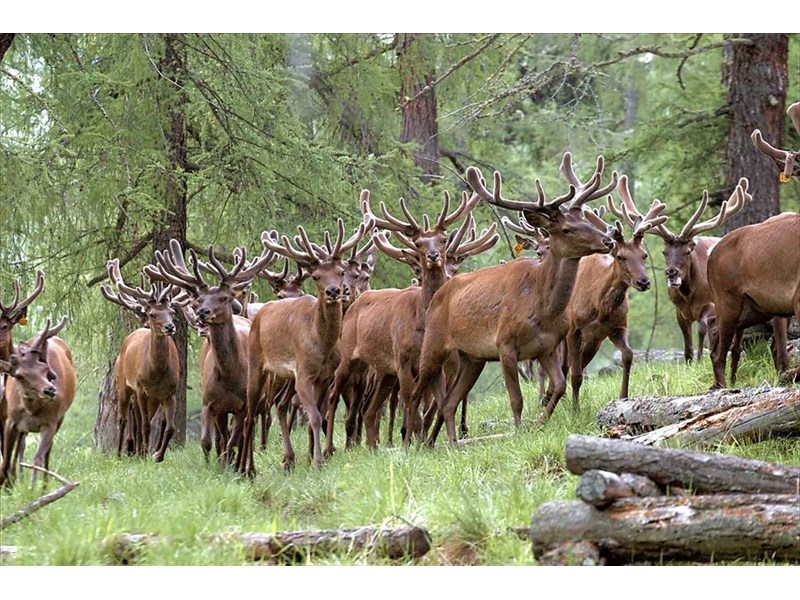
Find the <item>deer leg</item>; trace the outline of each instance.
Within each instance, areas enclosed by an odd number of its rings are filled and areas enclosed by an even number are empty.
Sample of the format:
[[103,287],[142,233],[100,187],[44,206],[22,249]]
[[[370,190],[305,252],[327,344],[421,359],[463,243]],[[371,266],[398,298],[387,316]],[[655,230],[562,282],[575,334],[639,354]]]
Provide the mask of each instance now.
[[318,393],[314,386],[302,372],[298,372],[295,381],[295,388],[301,404],[308,418],[308,425],[311,431],[310,436],[310,440],[312,447],[311,457],[315,467],[321,466],[323,459],[320,442],[320,430],[322,418],[317,407],[318,398],[317,397]]
[[201,447],[204,453],[204,457],[207,465],[209,461],[209,457],[212,446],[212,442],[211,438],[212,434],[212,428],[216,420],[212,410],[209,405],[204,405],[201,410],[200,420],[201,426]]
[[731,385],[735,385],[742,350],[745,327],[741,327],[736,329],[731,349]]
[[377,382],[369,398],[363,416],[364,426],[366,430],[366,442],[368,447],[373,450],[377,447],[379,439],[379,431],[380,411],[388,396],[391,392],[396,383],[396,379],[392,376],[383,374],[377,375]]
[[541,405],[543,406],[546,404],[545,397],[545,384],[547,375],[546,372],[540,363],[537,360],[537,370],[539,385],[539,400]]
[[410,365],[403,365],[397,374],[398,386],[399,403],[407,413],[406,422],[406,430],[403,442],[406,447],[410,444],[412,436],[415,436],[422,441],[422,427],[423,423],[419,411],[419,407],[424,396],[427,390],[418,396],[413,395],[415,381],[414,374]]
[[[445,424],[449,440],[451,445],[457,445],[457,436],[455,424],[455,413],[460,402],[470,391],[479,377],[485,365],[485,361],[474,362],[460,357],[457,379],[449,389],[441,405],[441,417]],[[428,438],[428,446],[433,446],[441,428],[440,422],[438,419]],[[513,367],[514,373],[518,372],[515,361]]]
[[468,437],[467,412],[467,407],[469,396],[467,393],[463,398],[461,402],[461,413],[460,434],[460,438],[464,439]]
[[513,414],[515,427],[519,428],[521,425],[521,418],[523,407],[523,399],[520,386],[517,366],[518,362],[518,356],[517,349],[512,345],[506,345],[499,348],[499,357],[503,372],[505,383]]
[[9,486],[13,483],[11,476],[11,467],[13,452],[17,444],[18,432],[11,418],[7,416],[4,426],[2,456],[2,464],[0,467],[0,485]]
[[136,449],[138,455],[142,458],[146,458],[148,454],[150,433],[150,420],[147,414],[146,406],[149,400],[141,391],[137,396],[137,402],[135,407],[138,411],[138,417],[141,424],[139,435],[139,442]]
[[771,347],[775,369],[780,373],[785,373],[789,368],[789,360],[787,348],[788,339],[788,326],[791,319],[787,318],[776,317],[772,319],[773,335]]
[[692,322],[685,319],[678,313],[676,311],[677,320],[684,342],[684,354],[685,362],[690,363],[693,359],[693,351],[691,333]]
[[[327,399],[326,421],[325,428],[326,440],[323,452],[323,456],[327,458],[333,455],[336,450],[334,443],[334,432],[335,414],[338,407],[339,399],[339,394],[334,395],[332,394]],[[345,396],[345,404],[351,408],[354,406],[355,401],[353,397],[353,386],[348,382],[342,395]]]
[[[562,372],[565,376],[569,373],[571,382],[573,399],[573,409],[576,413],[579,406],[579,394],[582,383],[583,375],[581,364],[582,336],[582,331],[578,329],[569,332],[566,338],[566,351],[562,357],[566,356],[566,361],[562,360]],[[564,361],[568,366],[565,371],[563,367]]]
[[[582,342],[580,351],[579,366],[579,371],[580,375],[577,392],[573,387],[574,397],[573,409],[576,413],[579,408],[578,403],[574,400],[579,399],[579,392],[582,385],[584,372],[586,368],[598,351],[604,338],[599,339],[593,337],[588,339],[582,338]],[[627,355],[623,351],[623,388],[627,391],[627,381],[626,374],[630,369],[630,364],[628,361],[627,372],[625,365],[625,358]],[[629,357],[632,361],[632,350]]]
[[[249,362],[245,410],[242,439],[235,467],[236,472],[245,473],[250,476],[255,476],[254,458],[253,454],[256,429],[255,415],[260,407],[265,415],[269,411],[265,407],[268,375],[258,364],[257,360]],[[262,444],[266,445],[266,435],[262,428]]]
[[291,424],[288,419],[288,411],[293,407],[291,403],[290,398],[286,398],[286,400],[277,404],[276,409],[279,423],[281,430],[284,448],[283,465],[285,471],[293,471],[295,463],[295,454],[291,442]]
[[118,381],[118,392],[117,399],[118,403],[117,408],[118,412],[117,416],[118,420],[118,431],[117,456],[121,457],[124,440],[127,440],[128,412],[131,390],[124,383]]
[[609,338],[612,342],[620,351],[622,355],[622,365],[623,371],[620,398],[629,398],[629,383],[630,373],[633,357],[633,352],[629,344],[628,337],[628,332],[626,328],[619,328],[612,331]]
[[732,340],[736,334],[736,322],[738,319],[738,315],[732,319],[723,319],[722,315],[718,314],[716,322],[718,334],[715,352],[713,359],[714,380],[713,389],[725,388],[725,365]]
[[[54,437],[58,429],[58,423],[55,423],[42,429],[40,433],[40,439],[38,448],[33,461],[33,465],[38,467],[45,468],[46,458],[52,445]],[[31,481],[31,488],[35,485],[37,478],[38,472],[34,470]]]
[[711,305],[707,305],[703,311],[698,321],[698,353],[697,357],[698,361],[702,358],[703,350],[705,343],[705,339],[709,329],[709,320],[713,315],[714,311]]
[[167,401],[163,408],[162,433],[159,447],[157,451],[153,456],[154,462],[162,462],[164,458],[169,443],[174,434],[175,429],[174,425],[176,409],[176,398],[173,393]]
[[563,374],[559,358],[557,351],[540,357],[539,358],[540,363],[550,378],[550,383],[545,397],[549,400],[543,410],[538,420],[540,424],[546,422],[552,414],[558,402],[564,394],[566,390],[566,380]]

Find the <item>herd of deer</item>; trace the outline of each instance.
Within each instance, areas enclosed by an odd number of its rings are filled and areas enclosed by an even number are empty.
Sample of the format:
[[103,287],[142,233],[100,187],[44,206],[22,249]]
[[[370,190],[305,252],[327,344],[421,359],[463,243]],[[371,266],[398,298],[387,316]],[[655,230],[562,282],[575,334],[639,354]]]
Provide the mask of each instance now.
[[[382,201],[376,214],[364,189],[358,203],[364,219],[349,238],[339,218],[335,236],[326,231],[321,240],[312,241],[301,225],[295,238],[264,231],[261,254],[249,261],[244,248],[234,250],[232,262],[221,259],[210,246],[205,261],[190,248],[188,262],[176,239],[142,270],[151,287],[125,284],[116,259],[107,264],[111,285],[100,288],[105,298],[136,314],[143,326],[125,338],[115,365],[118,421],[117,451],[146,456],[152,444],[154,461],[162,461],[174,430],[179,363],[174,334],[176,309],[204,339],[200,351],[202,397],[201,442],[207,461],[213,444],[219,460],[241,473],[255,475],[254,448],[258,417],[262,424],[262,448],[275,406],[282,433],[286,469],[295,464],[289,431],[300,407],[308,420],[310,454],[316,466],[334,451],[333,430],[339,398],[345,399],[347,447],[359,442],[363,426],[369,447],[378,446],[379,421],[389,400],[391,441],[395,406],[402,406],[404,444],[418,438],[432,445],[444,424],[451,444],[457,441],[455,413],[462,405],[461,435],[465,434],[467,397],[487,361],[500,361],[516,427],[521,424],[523,405],[518,366],[535,359],[548,379],[540,421],[547,420],[566,391],[568,374],[576,408],[584,370],[607,337],[622,353],[623,373],[620,397],[628,397],[632,355],[627,331],[628,288],[646,292],[650,287],[643,244],[646,233],[663,238],[668,288],[685,342],[685,360],[692,360],[691,324],[699,322],[698,358],[708,335],[714,369],[714,387],[724,387],[728,350],[732,356],[732,381],[735,377],[744,327],[773,319],[775,324],[774,362],[780,371],[788,371],[785,318],[800,315],[800,213],[784,213],[717,238],[698,235],[719,226],[753,199],[744,177],[713,218],[700,221],[708,203],[708,192],[678,235],[666,228],[666,205],[655,199],[643,214],[635,204],[625,175],[601,185],[605,161],[599,156],[593,175],[582,182],[573,169],[571,153],[564,154],[560,170],[569,184],[565,194],[549,200],[537,179],[537,201],[516,201],[503,198],[501,175],[495,171],[491,190],[477,168],[467,168],[466,179],[472,193],[464,192],[453,212],[447,191],[439,214],[415,217],[401,198],[402,218],[390,213]],[[42,433],[34,464],[47,468],[52,441],[75,394],[76,379],[69,348],[57,335],[67,319],[14,346],[11,328],[25,321],[29,305],[43,289],[45,275],[39,271],[34,291],[21,302],[18,280],[11,305],[0,304],[0,412],[1,482],[12,482],[29,431]],[[519,214],[518,224],[504,218],[503,223],[536,250],[538,258],[525,257],[460,275],[456,274],[463,260],[490,248],[500,239],[495,226],[478,233],[472,212],[482,201]],[[407,289],[368,289],[377,250],[411,267],[416,280]],[[756,129],[752,141],[780,167],[782,180],[800,175],[795,152],[771,147]],[[248,290],[255,277],[266,278],[279,299],[260,304]],[[614,224],[604,222],[605,207],[591,210],[586,203],[605,196]],[[800,105],[790,107],[789,114],[800,133]],[[317,295],[303,293],[302,282],[311,279]],[[279,273],[268,270],[282,257],[285,263]],[[799,369],[785,374],[796,379]]]

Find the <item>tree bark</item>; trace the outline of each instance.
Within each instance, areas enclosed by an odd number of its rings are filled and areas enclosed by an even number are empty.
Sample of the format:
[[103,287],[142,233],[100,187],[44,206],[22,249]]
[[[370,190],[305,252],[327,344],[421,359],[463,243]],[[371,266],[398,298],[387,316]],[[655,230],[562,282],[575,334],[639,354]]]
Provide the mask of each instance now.
[[426,56],[427,34],[397,34],[398,69],[400,77],[401,132],[400,143],[414,142],[419,145],[414,154],[414,164],[423,170],[422,181],[426,184],[439,174],[438,128],[435,92],[433,87],[423,90],[435,80],[435,72],[433,66]]
[[[187,175],[188,157],[185,108],[189,98],[184,89],[187,57],[181,34],[163,34],[164,55],[159,62],[159,69],[170,81],[164,81],[167,111],[164,129],[168,135],[166,175],[163,192],[165,210],[161,218],[154,224],[152,250],[166,251],[172,238],[178,239],[182,247],[186,248],[188,189]],[[176,331],[173,338],[177,347],[180,366],[180,378],[176,394],[175,432],[171,443],[182,446],[186,439],[186,405],[188,338],[188,327],[182,313],[178,311],[175,319]]]
[[646,476],[661,486],[674,485],[690,489],[698,494],[719,493],[746,493],[795,494],[800,493],[800,467],[782,465],[716,453],[655,448],[638,443],[587,436],[569,435],[566,446],[566,462],[569,472],[581,474],[594,469]]
[[727,51],[727,60],[723,73],[723,85],[728,88],[729,122],[726,155],[726,198],[733,190],[740,177],[747,177],[754,194],[753,201],[741,211],[726,221],[725,230],[730,231],[747,224],[758,223],[780,212],[779,191],[779,179],[771,160],[754,146],[750,138],[754,129],[760,129],[764,137],[777,147],[781,147],[783,136],[785,106],[786,102],[788,50],[788,34],[733,34],[733,37],[750,39],[753,44],[732,44]]
[[589,542],[598,548],[601,557],[611,564],[622,564],[647,561],[681,560],[688,561],[759,560],[800,561],[800,496],[792,494],[721,494],[707,496],[679,497],[631,498],[616,501],[608,510],[600,511],[585,503],[563,501],[547,503],[539,507],[531,520],[531,538],[534,555],[539,556],[565,543],[581,540]]
[[614,400],[605,405],[597,414],[596,423],[612,437],[641,435],[671,425],[681,423],[683,429],[676,429],[675,434],[683,433],[687,441],[715,441],[732,436],[765,436],[771,433],[800,433],[800,389],[795,387],[775,388],[767,386],[740,390],[721,389],[690,396],[662,397],[647,397]]
[[617,474],[599,470],[590,470],[582,475],[576,489],[576,496],[585,502],[601,510],[610,505],[616,500],[628,497],[647,497],[663,495],[663,491],[649,478],[628,473]]

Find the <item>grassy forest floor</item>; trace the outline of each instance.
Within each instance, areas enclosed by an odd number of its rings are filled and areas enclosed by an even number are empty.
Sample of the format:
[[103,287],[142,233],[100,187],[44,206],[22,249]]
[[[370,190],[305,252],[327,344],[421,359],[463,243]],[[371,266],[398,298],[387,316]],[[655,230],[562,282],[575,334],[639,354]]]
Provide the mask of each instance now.
[[[535,565],[528,540],[520,539],[511,529],[527,526],[536,507],[547,501],[573,498],[577,477],[565,471],[563,450],[569,433],[600,434],[593,418],[599,408],[619,394],[620,375],[589,378],[583,386],[580,411],[574,414],[568,394],[543,430],[527,427],[509,438],[454,448],[440,442],[436,449],[417,448],[344,451],[343,428],[337,420],[336,442],[339,450],[320,470],[308,466],[306,430],[296,430],[293,439],[299,463],[293,473],[285,474],[281,466],[282,448],[278,426],[271,430],[267,452],[256,452],[258,476],[252,481],[205,463],[198,441],[191,438],[183,449],[171,447],[163,464],[104,455],[93,448],[91,436],[99,381],[83,380],[77,397],[54,444],[50,468],[81,486],[68,495],[0,533],[0,543],[17,547],[17,555],[3,559],[6,565],[107,565],[113,560],[104,542],[119,533],[159,534],[161,542],[151,544],[137,556],[137,565],[241,565],[249,563],[239,543],[209,544],[211,535],[233,531],[268,533],[281,530],[333,528],[408,522],[425,527],[432,537],[432,550],[416,564],[445,565]],[[705,391],[713,379],[707,355],[699,364],[634,364],[631,385],[632,395],[680,395]],[[514,430],[506,393],[501,390],[473,400],[470,406],[470,437]],[[800,438],[720,445],[718,451],[800,466]],[[741,365],[739,387],[778,382],[766,347],[758,346],[750,350]],[[9,492],[0,492],[0,514],[6,517],[41,494],[41,489],[31,490],[26,482]],[[357,554],[310,557],[306,564],[405,564]],[[526,422],[532,423],[539,411],[534,385],[524,384]],[[28,436],[28,457],[35,451],[36,436]]]

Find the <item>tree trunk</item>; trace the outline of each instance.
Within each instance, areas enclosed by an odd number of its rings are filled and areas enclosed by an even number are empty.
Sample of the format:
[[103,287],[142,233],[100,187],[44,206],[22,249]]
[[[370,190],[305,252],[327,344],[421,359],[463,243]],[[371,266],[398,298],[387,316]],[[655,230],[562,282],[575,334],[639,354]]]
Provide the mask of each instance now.
[[665,560],[705,561],[742,560],[759,561],[764,559],[795,562],[800,560],[800,496],[793,494],[723,494],[707,496],[679,497],[630,498],[617,501],[609,509],[602,511],[582,502],[550,502],[539,507],[531,520],[531,539],[535,557],[566,543],[581,540],[594,544],[599,550],[601,558],[612,564],[652,561],[659,563]]
[[587,436],[569,435],[566,446],[566,462],[569,472],[581,474],[593,469],[646,476],[661,486],[677,485],[700,494],[715,493],[742,493],[797,494],[800,487],[800,467],[774,464],[762,461],[715,453],[655,448],[638,443]]
[[6,53],[10,48],[14,39],[15,35],[14,33],[0,33],[0,62],[1,62]]
[[[168,145],[166,151],[169,158],[163,190],[165,211],[160,221],[154,223],[153,250],[167,251],[171,238],[177,239],[182,247],[186,248],[188,185],[187,180],[188,160],[185,107],[189,98],[184,90],[186,67],[186,51],[180,34],[163,34],[164,46],[164,55],[159,62],[159,69],[171,81],[165,81],[168,111],[164,128],[168,135]],[[188,325],[179,310],[175,319],[176,331],[173,338],[177,347],[180,365],[180,378],[176,394],[175,431],[172,444],[184,445],[186,438],[186,401],[188,338]]]
[[727,52],[727,59],[723,74],[723,83],[728,89],[728,102],[730,114],[726,154],[726,199],[733,190],[740,177],[747,177],[754,197],[752,202],[736,215],[726,221],[725,226],[727,232],[747,224],[758,223],[780,212],[779,191],[779,179],[771,160],[754,146],[750,137],[754,129],[760,129],[765,139],[778,148],[782,145],[787,84],[788,34],[733,34],[733,37],[750,39],[753,44],[733,44]]
[[434,88],[428,87],[435,79],[435,73],[432,64],[426,57],[429,36],[422,34],[398,34],[397,61],[400,78],[401,131],[400,143],[415,142],[419,147],[414,153],[414,164],[423,170],[422,181],[426,183],[439,174],[438,157],[438,131],[436,101]]
[[[800,389],[795,387],[775,388],[768,386],[741,390],[722,389],[691,396],[663,397],[646,397],[614,400],[605,405],[597,414],[596,423],[612,437],[641,435],[677,423],[689,426],[689,430],[695,432],[697,441],[719,440],[723,436],[762,435],[785,432],[800,433]],[[767,421],[763,418],[769,415],[778,416]],[[714,430],[701,435],[708,427]],[[787,409],[776,413],[781,408]],[[794,415],[790,407],[794,407]]]

